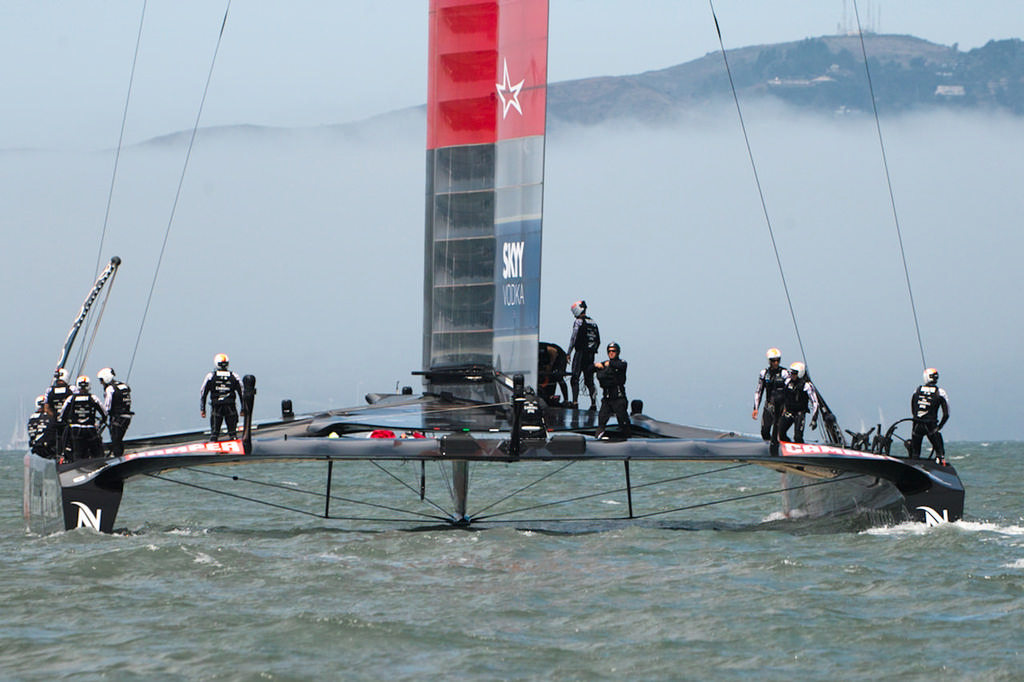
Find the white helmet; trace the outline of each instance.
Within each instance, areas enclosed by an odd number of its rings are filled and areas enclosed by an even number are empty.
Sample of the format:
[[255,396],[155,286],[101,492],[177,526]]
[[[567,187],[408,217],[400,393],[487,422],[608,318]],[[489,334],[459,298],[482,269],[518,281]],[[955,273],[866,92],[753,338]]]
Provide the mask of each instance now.
[[769,348],[766,354],[768,361],[777,360],[781,360],[781,351],[776,348]]
[[583,300],[581,300],[576,302],[571,305],[571,311],[574,316],[578,318],[586,312],[587,306],[586,302]]
[[223,353],[218,353],[214,358],[214,362],[218,368],[223,369],[227,369],[229,363],[229,359],[227,355]]
[[44,395],[40,395],[36,397],[35,402],[36,408],[38,409],[42,407],[45,401],[45,397]]
[[806,376],[806,368],[804,362],[793,362],[790,367],[790,373],[796,374],[797,378],[801,379]]
[[102,369],[97,373],[97,377],[102,384],[105,385],[109,384],[113,381],[115,374],[114,369],[107,367]]
[[70,374],[67,369],[63,368],[59,368],[55,373],[55,377],[63,382],[67,383],[70,377]]
[[77,378],[77,385],[79,389],[88,391],[90,387],[89,379],[86,375],[82,375]]
[[933,368],[928,368],[924,370],[923,374],[924,384],[932,384],[937,383],[939,376],[937,369]]

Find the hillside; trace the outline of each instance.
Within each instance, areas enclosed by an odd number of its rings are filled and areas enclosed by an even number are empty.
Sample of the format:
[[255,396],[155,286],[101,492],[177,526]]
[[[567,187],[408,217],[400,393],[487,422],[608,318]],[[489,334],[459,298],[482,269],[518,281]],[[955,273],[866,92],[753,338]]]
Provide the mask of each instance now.
[[[912,36],[865,34],[865,47],[879,113],[883,116],[913,111],[944,109],[1002,111],[1014,115],[1024,115],[1024,41],[1017,39],[995,41],[963,53],[955,46],[941,46]],[[750,46],[727,51],[731,73],[743,105],[765,98],[829,115],[872,113],[872,102],[858,36],[827,36],[780,44]],[[698,114],[708,106],[732,102],[729,79],[720,53],[714,52],[687,63],[634,75],[598,77],[549,84],[548,130],[620,120],[670,124],[681,118]],[[326,126],[354,136],[369,126],[409,125],[409,116],[423,116],[426,105],[384,113],[366,120]],[[205,128],[209,133],[260,134],[266,126],[235,124]],[[147,143],[175,143],[186,134],[185,130],[151,139]]]
[[[966,52],[910,36],[865,34],[865,50],[879,112],[883,115],[922,109],[947,108],[1003,110],[1016,115],[1024,114],[1024,43],[1018,39],[995,41]],[[830,113],[871,112],[872,104],[859,36],[826,36],[787,43],[746,47],[728,51],[729,66],[742,102],[758,98],[771,98],[799,107]],[[712,103],[731,98],[729,80],[721,54],[716,52],[680,65],[630,76],[594,78],[550,84],[549,119],[552,124],[592,124],[611,119],[628,118],[649,122],[667,122]]]

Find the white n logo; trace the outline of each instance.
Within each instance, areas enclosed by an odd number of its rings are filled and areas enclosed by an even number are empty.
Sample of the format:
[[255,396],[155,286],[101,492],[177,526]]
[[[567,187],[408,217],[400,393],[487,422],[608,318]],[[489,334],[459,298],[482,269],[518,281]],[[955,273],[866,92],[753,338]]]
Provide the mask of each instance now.
[[90,509],[81,502],[74,501],[71,503],[79,508],[78,520],[76,528],[84,527],[91,528],[97,531],[100,531],[100,522],[102,510],[98,509],[94,515]]
[[920,506],[916,508],[924,512],[926,525],[930,527],[949,522],[948,515],[948,510],[943,509],[941,515],[932,508],[924,506]]

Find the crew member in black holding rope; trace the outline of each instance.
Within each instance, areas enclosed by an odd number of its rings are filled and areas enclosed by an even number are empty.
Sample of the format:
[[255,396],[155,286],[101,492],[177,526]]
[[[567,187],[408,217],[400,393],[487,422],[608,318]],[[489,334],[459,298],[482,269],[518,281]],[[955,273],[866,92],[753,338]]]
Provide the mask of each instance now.
[[[238,374],[228,370],[229,360],[226,354],[220,353],[213,358],[218,369],[207,374],[201,387],[201,417],[206,418],[206,402],[209,395],[211,407],[211,443],[219,440],[222,420],[226,425],[228,435],[231,440],[235,440],[239,413],[235,403],[236,397],[241,401],[242,393],[241,379]],[[241,415],[245,416],[244,402]]]
[[595,434],[598,439],[605,435],[605,427],[610,417],[614,413],[616,417],[621,438],[628,438],[630,431],[631,422],[628,413],[628,401],[625,390],[627,363],[620,358],[620,348],[617,343],[613,342],[606,347],[609,359],[594,365],[598,379],[603,391],[603,396],[598,418],[598,426]]

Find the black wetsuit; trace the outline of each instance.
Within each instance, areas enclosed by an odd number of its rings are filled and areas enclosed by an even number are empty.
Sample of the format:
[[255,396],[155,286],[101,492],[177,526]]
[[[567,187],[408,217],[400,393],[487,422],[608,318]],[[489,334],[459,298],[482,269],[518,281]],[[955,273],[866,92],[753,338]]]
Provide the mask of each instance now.
[[603,392],[603,398],[600,409],[596,434],[600,438],[604,433],[605,427],[611,415],[615,414],[622,437],[628,437],[631,423],[628,413],[628,401],[625,390],[627,367],[627,362],[616,357],[608,359],[607,366],[595,370]]
[[[919,459],[923,438],[927,435],[937,460],[941,461],[945,459],[944,448],[944,441],[940,431],[949,418],[949,407],[948,396],[944,390],[933,384],[918,386],[911,399],[911,409],[913,416],[913,427],[909,447],[909,457]],[[941,420],[937,416],[941,408],[942,414]]]
[[41,408],[28,419],[27,429],[30,447],[32,452],[42,457],[52,459],[56,457],[56,422],[53,416],[43,408]]
[[[810,380],[796,378],[794,374],[790,373],[785,389],[781,412],[779,412],[772,440],[773,450],[777,449],[778,442],[783,439],[788,442],[803,443],[804,424],[807,413],[811,412],[813,421],[819,411],[819,404],[816,390]],[[790,426],[794,426],[794,435],[790,442],[787,433]]]
[[124,451],[123,438],[130,424],[133,415],[131,397],[131,391],[127,384],[115,379],[106,385],[104,403],[108,418],[110,441],[110,457],[120,457]]
[[205,412],[206,400],[209,395],[211,406],[210,418],[211,430],[211,441],[219,441],[221,423],[224,422],[230,439],[235,439],[238,420],[238,412],[236,404],[236,394],[240,401],[242,394],[241,381],[239,375],[231,371],[218,369],[206,375],[201,388],[201,412]]
[[559,345],[543,342],[539,342],[538,371],[538,394],[549,404],[557,403],[556,388],[561,389],[562,402],[568,402],[568,388],[565,380],[567,365],[567,354]]
[[761,370],[754,396],[754,404],[753,409],[757,410],[763,395],[765,403],[762,413],[761,426],[762,440],[771,441],[773,429],[777,422],[777,417],[781,412],[781,405],[784,400],[785,392],[785,385],[789,378],[789,371],[779,365],[774,367],[770,366]]
[[597,324],[590,318],[584,314],[575,319],[567,353],[572,355],[571,377],[572,395],[572,404],[578,404],[581,377],[590,397],[592,409],[597,403],[597,394],[594,382],[595,370],[594,364],[596,352],[600,346],[600,336]]
[[104,454],[99,431],[105,420],[106,414],[102,404],[97,398],[86,390],[76,394],[66,401],[62,410],[59,421],[67,424],[71,442],[71,462],[90,458],[102,458]]
[[60,415],[67,400],[74,395],[74,391],[65,381],[57,379],[48,389],[45,395],[45,408],[55,421],[55,429],[53,445],[54,451],[58,456],[65,455],[70,455],[70,440],[68,436],[66,425],[60,421]]

